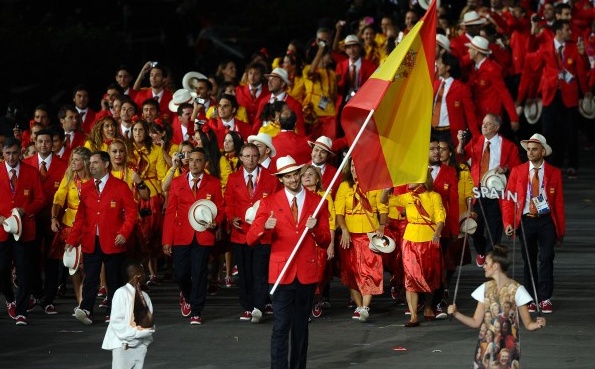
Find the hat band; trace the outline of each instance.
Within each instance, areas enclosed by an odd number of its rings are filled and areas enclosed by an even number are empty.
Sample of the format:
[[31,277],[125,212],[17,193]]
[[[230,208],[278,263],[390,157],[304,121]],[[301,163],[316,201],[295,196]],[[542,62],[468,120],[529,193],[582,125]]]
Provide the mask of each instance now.
[[314,145],[319,146],[325,150],[332,153],[332,152],[331,148],[324,144],[324,143],[316,141],[315,143],[314,141]]
[[481,47],[476,45],[476,44],[471,43],[472,46],[479,51],[483,53],[490,53],[490,50],[489,49],[485,49]]
[[[277,171],[279,173],[289,168],[293,167],[298,167],[298,166],[295,162],[290,164],[289,164],[281,168],[278,168]],[[297,171],[298,168],[296,168]]]

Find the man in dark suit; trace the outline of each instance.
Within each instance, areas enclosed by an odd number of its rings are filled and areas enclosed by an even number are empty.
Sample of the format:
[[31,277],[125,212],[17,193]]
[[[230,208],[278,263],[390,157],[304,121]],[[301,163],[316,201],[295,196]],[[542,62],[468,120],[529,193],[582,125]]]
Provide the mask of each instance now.
[[[465,141],[462,130],[458,132],[457,154],[464,156],[460,159],[466,161],[471,158],[471,174],[476,189],[480,189],[482,178],[486,172],[493,170],[497,173],[506,175],[511,169],[521,163],[517,147],[513,142],[506,139],[498,133],[502,122],[499,116],[494,114],[487,114],[483,119],[481,136],[475,137],[463,147]],[[474,211],[476,215],[477,228],[473,236],[474,246],[477,252],[476,261],[477,265],[481,267],[485,262],[485,255],[493,249],[493,245],[500,242],[502,236],[503,226],[499,199],[486,197],[482,191],[473,191],[477,194],[474,205]],[[489,240],[483,235],[487,225]]]
[[[249,245],[257,244],[262,237],[268,237],[272,240],[269,267],[269,283],[275,283],[303,231],[308,228],[309,232],[300,246],[286,272],[282,277],[276,291],[272,296],[274,315],[274,322],[271,343],[271,368],[305,368],[307,360],[308,336],[308,320],[313,304],[314,294],[318,280],[316,247],[327,248],[330,242],[329,219],[328,207],[324,204],[315,219],[312,215],[321,198],[314,193],[302,188],[299,170],[303,165],[297,165],[293,158],[287,156],[277,160],[277,177],[285,188],[262,200],[254,221],[247,234],[247,241]],[[289,340],[291,330],[291,353],[289,353]]]
[[[80,243],[82,248],[83,262],[85,270],[85,281],[83,287],[81,304],[75,311],[75,317],[84,324],[89,325],[93,323],[91,318],[97,293],[101,268],[104,263],[108,292],[108,304],[111,300],[116,290],[124,284],[122,269],[126,253],[126,242],[130,237],[137,219],[137,205],[128,184],[110,174],[111,167],[109,154],[103,151],[95,151],[90,158],[90,172],[94,180],[88,181],[81,186],[80,195],[80,202],[74,223],[71,232],[66,240],[66,248],[70,249]],[[109,322],[110,307],[108,306],[105,322]],[[142,189],[145,185],[141,182],[137,189]]]
[[[53,144],[52,139],[53,133],[49,130],[42,130],[37,133],[35,144],[37,154],[22,161],[39,170],[46,202],[44,207],[39,213],[36,220],[36,246],[33,250],[33,257],[31,261],[32,270],[31,287],[32,293],[37,300],[36,302],[43,308],[46,314],[56,314],[57,312],[53,304],[57,292],[59,271],[63,252],[62,248],[53,251],[52,246],[55,234],[51,229],[51,212],[53,199],[67,168],[67,162],[61,159],[52,152]],[[41,269],[40,264],[43,257],[44,265],[45,282],[42,287]]]
[[259,151],[255,144],[248,143],[242,147],[240,158],[242,165],[241,169],[229,175],[224,197],[225,203],[225,213],[231,225],[231,240],[233,247],[233,251],[238,269],[238,284],[240,291],[240,303],[244,311],[239,320],[250,320],[254,323],[259,323],[268,300],[268,268],[270,252],[270,245],[260,243],[250,246],[246,243],[246,235],[251,225],[245,221],[246,210],[256,202],[274,194],[277,188],[278,182],[270,171],[259,165]]
[[[517,202],[510,198],[505,198],[502,205],[503,211],[503,221],[507,235],[512,236],[515,229],[525,247],[522,253],[524,264],[524,285],[529,286],[533,283],[530,270],[533,272],[534,282],[537,289],[537,296],[533,296],[534,301],[538,301],[542,313],[549,313],[553,311],[550,299],[553,293],[554,281],[553,269],[554,265],[554,245],[562,243],[565,232],[565,217],[561,170],[544,161],[544,157],[548,156],[552,153],[552,149],[547,143],[545,137],[539,134],[534,134],[530,139],[521,141],[521,145],[526,149],[529,161],[513,168],[507,185],[507,190],[517,195]],[[532,302],[529,306],[530,311],[536,311],[536,305]]]
[[[8,233],[0,226],[0,281],[1,291],[6,300],[9,316],[16,320],[16,325],[27,325],[27,314],[29,291],[30,262],[35,241],[36,227],[35,217],[42,209],[46,201],[39,173],[37,169],[21,162],[19,158],[21,145],[20,141],[12,137],[7,137],[2,146],[4,163],[0,164],[0,214],[0,224],[10,217],[14,208],[20,213],[22,230],[20,238]],[[18,287],[16,301],[11,282],[11,270],[13,258],[14,258]]]
[[[182,316],[191,316],[190,325],[202,325],[202,311],[205,304],[207,289],[207,265],[210,251],[215,243],[215,231],[218,224],[224,220],[223,203],[220,180],[204,172],[206,164],[206,152],[201,148],[194,148],[189,155],[189,174],[176,177],[172,181],[168,196],[168,202],[164,220],[162,238],[164,254],[172,256],[179,288],[181,292],[180,299]],[[206,226],[204,231],[195,231],[190,224],[188,214],[191,207],[196,201],[206,199],[212,201],[217,209],[217,214],[213,221]]]

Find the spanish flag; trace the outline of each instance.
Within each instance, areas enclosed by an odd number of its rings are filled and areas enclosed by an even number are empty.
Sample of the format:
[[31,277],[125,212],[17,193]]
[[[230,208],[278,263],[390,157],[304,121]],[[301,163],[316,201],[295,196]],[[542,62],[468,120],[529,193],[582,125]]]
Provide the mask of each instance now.
[[[360,187],[365,191],[392,187],[408,183],[424,183],[427,174],[433,98],[433,80],[435,64],[436,4],[434,0],[425,15],[403,39],[383,63],[345,106],[342,113],[342,124],[348,144],[353,147],[352,155]],[[356,137],[371,112],[372,116],[361,136],[355,143]]]

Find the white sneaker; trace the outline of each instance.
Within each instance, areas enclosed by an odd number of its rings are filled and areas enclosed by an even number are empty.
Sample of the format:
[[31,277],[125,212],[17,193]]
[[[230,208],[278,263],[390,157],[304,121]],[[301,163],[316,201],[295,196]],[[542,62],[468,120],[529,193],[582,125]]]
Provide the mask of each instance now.
[[262,317],[262,311],[257,308],[254,308],[252,312],[251,323],[256,324],[258,324],[260,321]]
[[92,325],[93,322],[92,321],[90,318],[90,316],[89,312],[83,309],[77,308],[75,311],[75,318],[83,323],[83,324],[88,325]]
[[369,317],[369,307],[363,307],[359,308],[359,310],[360,315],[359,317],[359,321],[364,322],[366,322]]

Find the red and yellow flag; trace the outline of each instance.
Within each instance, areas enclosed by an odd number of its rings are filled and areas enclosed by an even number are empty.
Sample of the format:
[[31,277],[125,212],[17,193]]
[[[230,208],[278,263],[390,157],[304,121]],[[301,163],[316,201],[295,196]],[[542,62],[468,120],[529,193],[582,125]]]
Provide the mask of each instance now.
[[388,57],[343,109],[342,116],[342,125],[349,145],[353,145],[356,137],[371,110],[375,111],[365,130],[355,146],[352,154],[360,186],[366,191],[391,187],[408,183],[424,183],[427,174],[433,98],[433,80],[435,64],[436,5],[434,0],[425,15],[403,39]]

